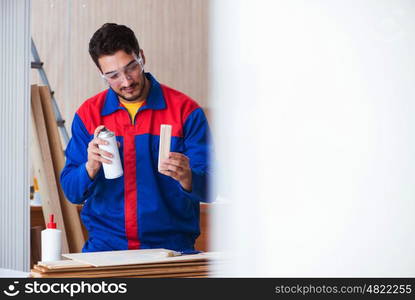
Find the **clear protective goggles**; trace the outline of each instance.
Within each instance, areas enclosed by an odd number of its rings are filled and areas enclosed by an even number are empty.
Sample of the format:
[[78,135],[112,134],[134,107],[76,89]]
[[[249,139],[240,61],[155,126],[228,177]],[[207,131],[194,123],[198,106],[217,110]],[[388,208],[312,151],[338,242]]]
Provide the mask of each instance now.
[[140,55],[139,58],[136,58],[125,66],[115,71],[109,72],[101,75],[103,79],[109,83],[110,84],[118,84],[122,82],[123,78],[122,74],[124,74],[127,79],[131,79],[139,74],[144,70],[142,57]]

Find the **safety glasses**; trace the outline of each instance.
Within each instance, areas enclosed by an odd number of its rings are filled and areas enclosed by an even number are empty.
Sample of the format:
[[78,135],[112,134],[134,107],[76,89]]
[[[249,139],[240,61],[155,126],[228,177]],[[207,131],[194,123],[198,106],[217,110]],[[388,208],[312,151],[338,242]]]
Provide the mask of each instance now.
[[101,75],[104,80],[108,82],[108,84],[115,85],[116,85],[122,82],[123,78],[122,73],[128,79],[134,78],[136,76],[142,72],[143,72],[143,62],[141,56],[138,58],[136,58],[125,66],[115,71],[106,73]]

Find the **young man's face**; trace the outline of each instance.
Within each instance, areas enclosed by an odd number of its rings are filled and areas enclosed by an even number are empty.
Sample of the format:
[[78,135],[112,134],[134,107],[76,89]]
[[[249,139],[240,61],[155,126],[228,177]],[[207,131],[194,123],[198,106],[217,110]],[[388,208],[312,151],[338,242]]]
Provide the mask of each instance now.
[[122,50],[118,50],[115,54],[102,56],[98,60],[98,61],[105,79],[111,87],[118,95],[120,97],[128,101],[132,101],[136,102],[145,100],[146,94],[145,96],[146,79],[143,70],[144,60],[144,56],[142,52],[140,53],[140,57],[136,57],[135,54],[128,54]]

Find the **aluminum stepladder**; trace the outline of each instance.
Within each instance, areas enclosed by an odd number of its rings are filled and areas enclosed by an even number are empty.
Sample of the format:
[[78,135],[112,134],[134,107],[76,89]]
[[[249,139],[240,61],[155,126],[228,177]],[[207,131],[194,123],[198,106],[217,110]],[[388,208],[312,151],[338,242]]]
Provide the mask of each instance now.
[[62,117],[54,95],[54,91],[52,90],[44,69],[43,68],[43,62],[41,62],[38,52],[34,43],[33,38],[31,40],[31,50],[34,61],[30,63],[32,69],[37,69],[41,78],[43,84],[47,86],[51,93],[52,104],[57,124],[62,136],[64,143],[63,147],[66,148],[69,141],[69,136],[65,126],[65,121]]

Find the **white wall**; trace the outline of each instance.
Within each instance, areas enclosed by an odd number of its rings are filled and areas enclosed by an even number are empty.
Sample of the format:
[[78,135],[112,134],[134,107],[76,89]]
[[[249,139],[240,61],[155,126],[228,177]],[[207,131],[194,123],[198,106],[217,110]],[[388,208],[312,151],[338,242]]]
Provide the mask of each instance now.
[[30,249],[29,231],[30,227],[29,213],[28,146],[29,114],[29,98],[30,44],[30,0],[1,0],[0,5],[0,103],[0,156],[2,160],[0,171],[0,268],[29,271]]
[[[151,72],[159,81],[192,97],[203,107],[208,107],[207,99],[207,12],[208,0],[124,0],[120,1],[110,0],[31,0],[32,9],[31,22],[32,35],[52,88],[55,92],[55,97],[69,133],[75,112],[86,99],[107,88],[88,52],[89,41],[95,31],[105,23],[110,22],[127,25],[134,31],[145,54],[146,60],[146,71]],[[38,73],[36,69],[32,73],[32,83],[40,83]]]
[[212,4],[211,27],[211,91],[218,159],[217,189],[223,200],[216,211],[213,246],[228,258],[228,264],[216,269],[220,276],[271,276],[275,277],[342,276],[415,276],[415,124],[414,120],[415,110],[415,2],[409,0],[323,1],[263,1],[214,0]]

